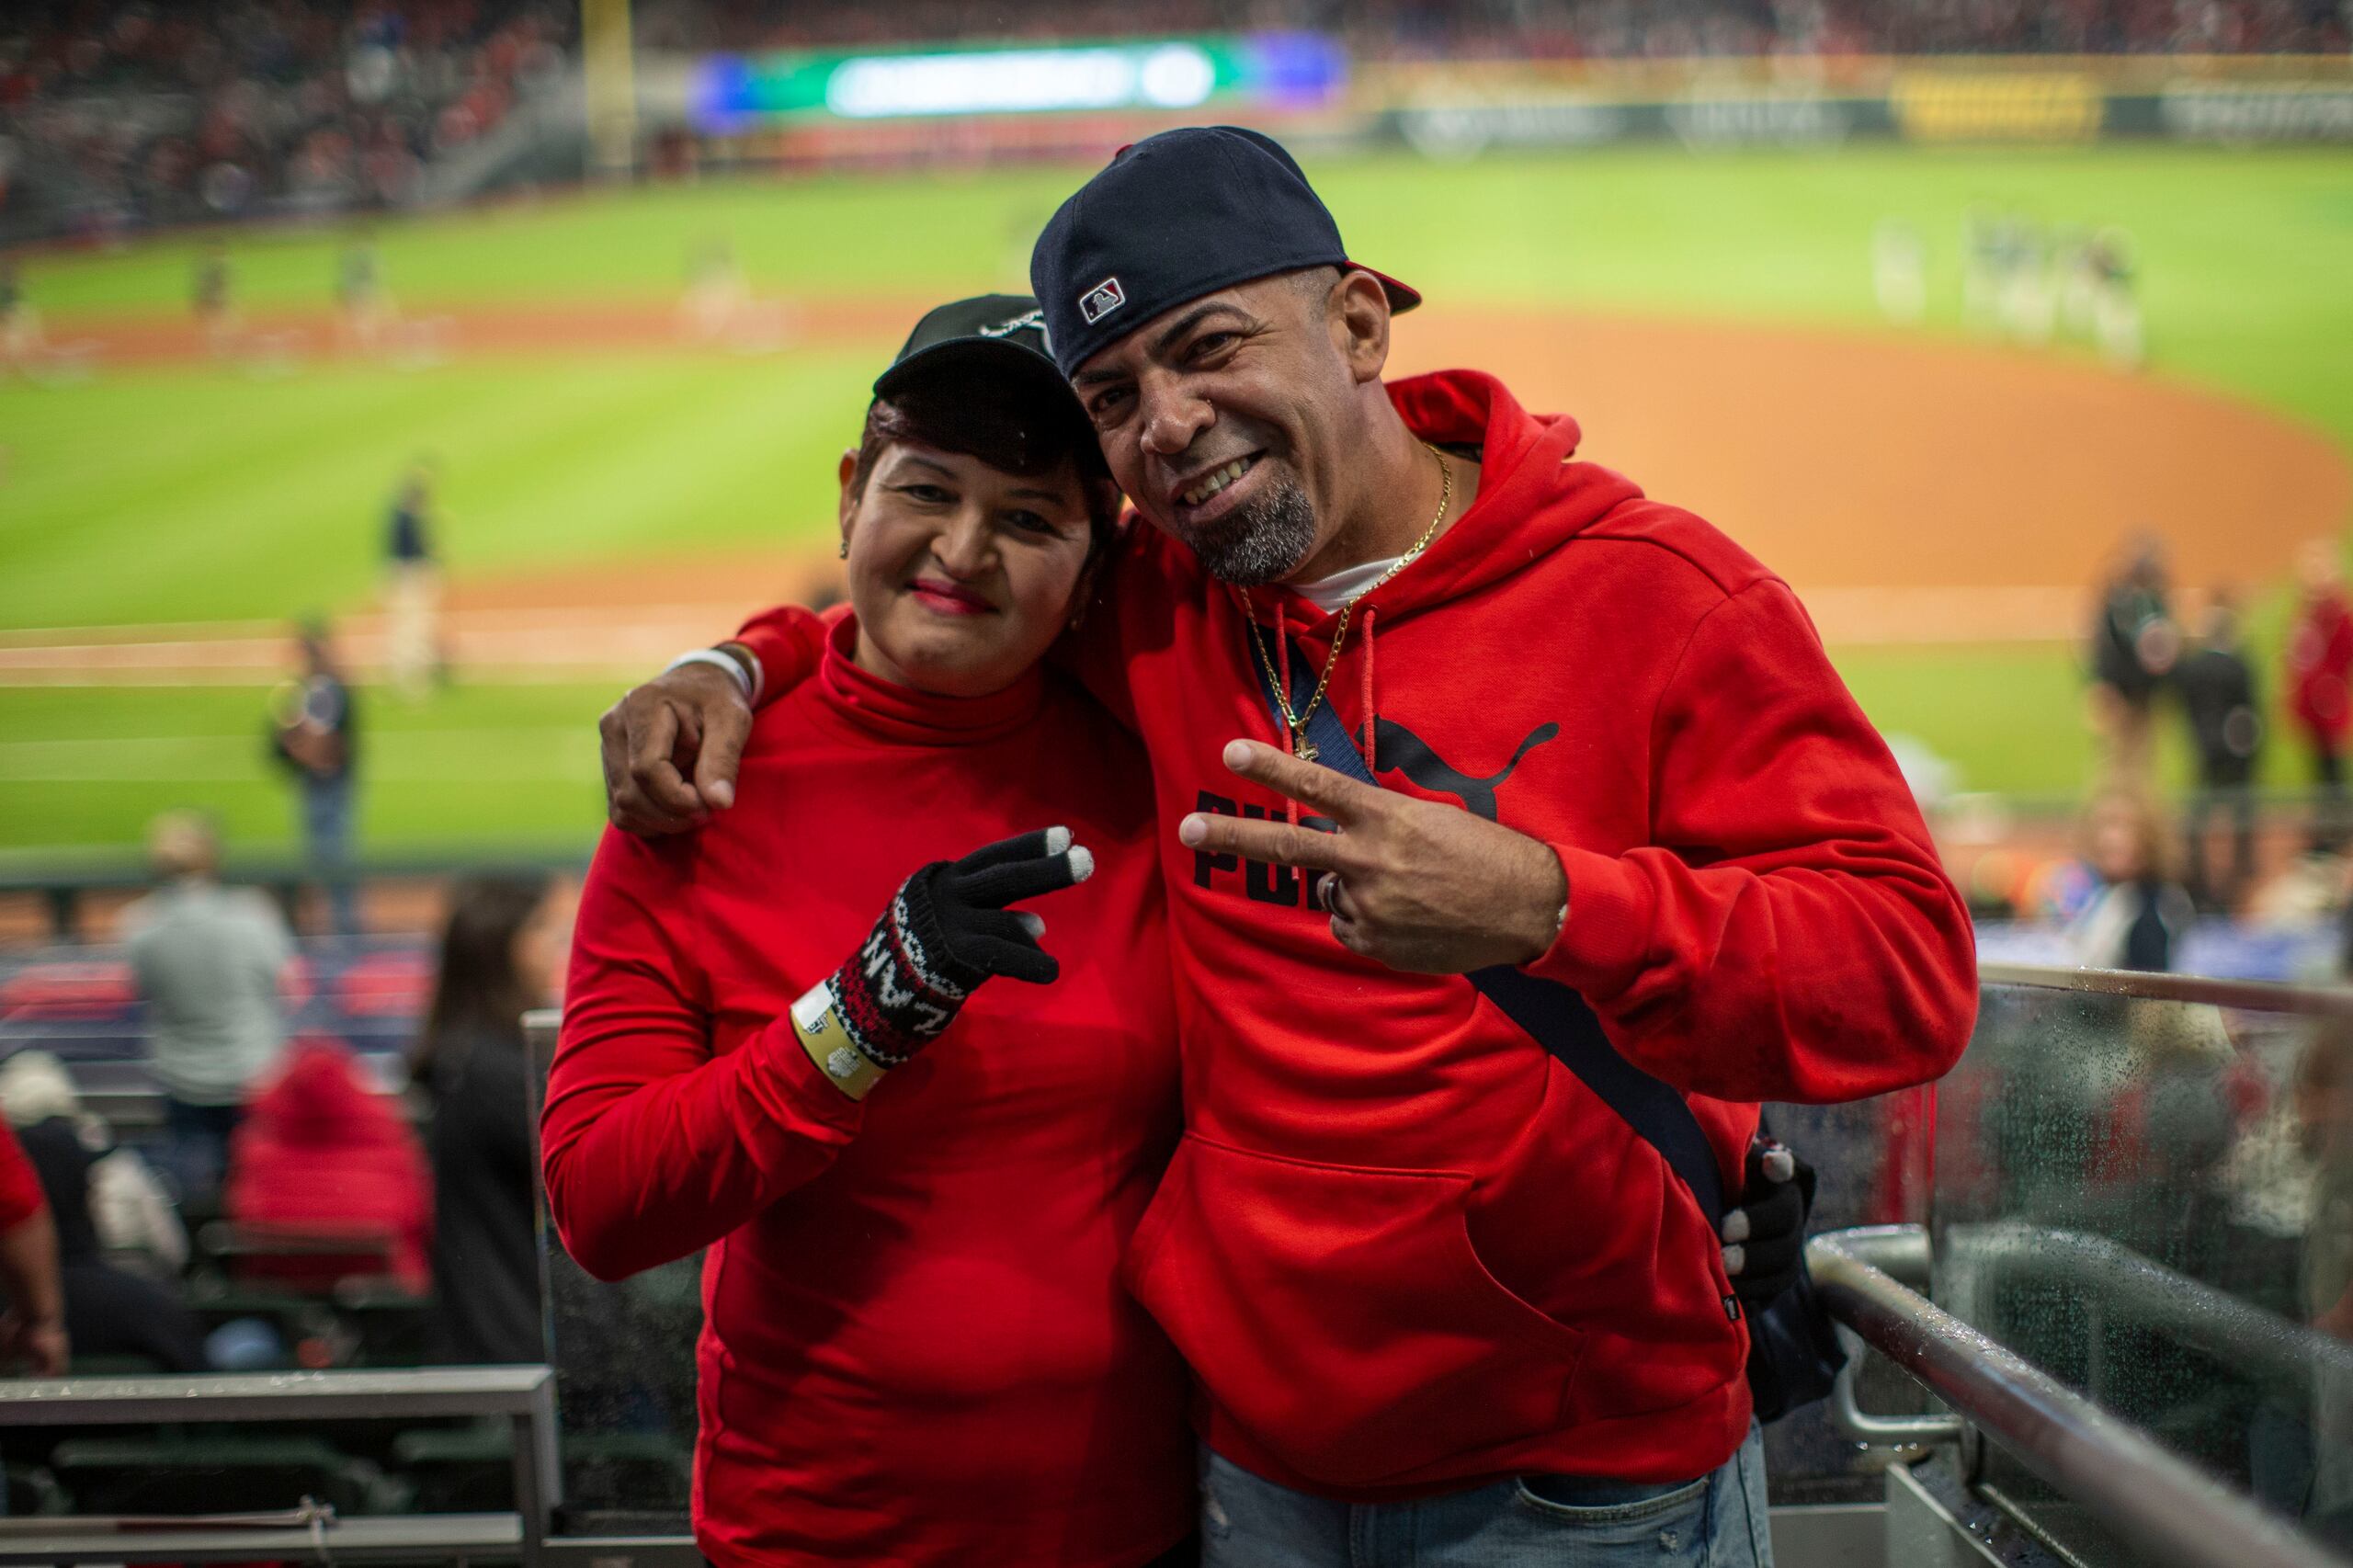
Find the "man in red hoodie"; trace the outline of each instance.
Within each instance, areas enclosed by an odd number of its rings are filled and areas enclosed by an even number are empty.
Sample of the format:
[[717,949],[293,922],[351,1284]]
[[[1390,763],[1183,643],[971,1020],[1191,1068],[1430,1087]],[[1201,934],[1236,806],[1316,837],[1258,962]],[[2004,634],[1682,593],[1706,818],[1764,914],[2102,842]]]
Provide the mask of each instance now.
[[[1491,376],[1452,371],[1383,384],[1391,315],[1419,297],[1347,259],[1331,219],[1287,153],[1256,133],[1213,127],[1138,142],[1063,206],[1040,239],[1031,271],[1056,357],[1093,419],[1113,473],[1142,516],[1076,649],[1082,670],[1146,743],[1163,823],[1189,1129],[1129,1255],[1127,1278],[1198,1374],[1208,1563],[1488,1562],[1573,1546],[1593,1562],[1769,1562],[1742,1313],[1701,1202],[1550,1040],[1552,1024],[1590,1006],[1620,1065],[1688,1105],[1725,1183],[1735,1183],[1761,1100],[1851,1099],[1931,1079],[1959,1057],[1974,1018],[1972,935],[1892,758],[1837,678],[1790,589],[1714,528],[1575,456],[1574,422],[1527,414]],[[805,615],[774,610],[741,633],[745,691],[706,663],[635,693],[607,718],[608,779],[623,825],[677,829],[730,801],[746,697],[803,677],[816,643]]]

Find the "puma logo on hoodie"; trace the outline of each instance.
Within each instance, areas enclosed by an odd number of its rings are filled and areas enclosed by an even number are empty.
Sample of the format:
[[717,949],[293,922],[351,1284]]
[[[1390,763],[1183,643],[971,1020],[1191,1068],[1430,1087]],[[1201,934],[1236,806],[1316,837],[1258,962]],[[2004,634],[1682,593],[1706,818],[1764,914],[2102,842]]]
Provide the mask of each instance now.
[[1470,812],[1492,823],[1498,820],[1497,790],[1506,782],[1530,750],[1557,737],[1559,725],[1549,722],[1534,728],[1519,744],[1502,770],[1483,779],[1461,774],[1404,724],[1384,715],[1376,719],[1374,753],[1383,771],[1399,771],[1426,792],[1455,794]]

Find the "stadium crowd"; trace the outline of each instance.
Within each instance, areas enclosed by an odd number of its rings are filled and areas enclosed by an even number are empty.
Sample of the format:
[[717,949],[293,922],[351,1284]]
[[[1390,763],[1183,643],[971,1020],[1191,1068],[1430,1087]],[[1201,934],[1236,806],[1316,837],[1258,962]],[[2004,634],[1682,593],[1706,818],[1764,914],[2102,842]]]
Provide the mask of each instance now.
[[[528,1060],[520,1017],[551,998],[569,931],[569,895],[541,874],[476,874],[454,884],[429,984],[409,1000],[415,1034],[392,1073],[405,1091],[381,1092],[387,1065],[297,1018],[315,971],[272,899],[219,881],[219,839],[203,816],[177,811],[156,819],[150,839],[154,890],[124,910],[119,923],[130,987],[142,1005],[144,1066],[162,1100],[161,1135],[120,1134],[80,1098],[74,1073],[42,1043],[20,1044],[0,1065],[0,1111],[39,1182],[0,1210],[0,1232],[45,1208],[53,1232],[63,1335],[76,1366],[118,1370],[179,1371],[428,1358],[467,1364],[543,1360]],[[0,1355],[27,1350],[15,1321],[0,1329]],[[0,1187],[13,1160],[0,1132]]]
[[[1153,10],[1154,33],[1305,29],[1337,33],[1361,59],[1500,58],[1658,58],[1699,56],[2058,52],[2288,52],[2344,51],[2353,29],[2337,0],[1476,0],[1456,5],[1429,0],[1174,0]],[[773,0],[649,0],[636,11],[640,44],[660,48],[779,49],[832,45],[859,47],[914,39],[979,40],[1119,37],[1139,30],[1134,8],[1101,0],[1060,0],[1014,10],[940,0],[904,0],[851,7],[794,6]]]
[[[524,92],[576,53],[577,8],[548,0],[252,0],[219,6],[177,0],[43,0],[0,10],[0,233],[104,233],[132,226],[358,210],[400,204],[426,164],[494,128]],[[1452,6],[1421,0],[1174,0],[1154,12],[1153,32],[1310,29],[1337,34],[1358,59],[1596,58],[1922,53],[2343,51],[2353,38],[2346,9],[2335,0],[1907,0],[1885,6],[1847,0],[1488,0]],[[774,0],[651,0],[636,8],[635,40],[650,50],[869,47],[906,41],[1116,37],[1138,30],[1133,10],[1100,0],[1062,0],[1016,10],[926,0],[855,6],[790,6]]]
[[0,233],[28,228],[97,234],[141,225],[361,210],[401,202],[423,165],[493,129],[534,80],[560,69],[575,30],[576,7],[543,0],[259,0],[220,6],[180,0],[51,0],[0,8]]

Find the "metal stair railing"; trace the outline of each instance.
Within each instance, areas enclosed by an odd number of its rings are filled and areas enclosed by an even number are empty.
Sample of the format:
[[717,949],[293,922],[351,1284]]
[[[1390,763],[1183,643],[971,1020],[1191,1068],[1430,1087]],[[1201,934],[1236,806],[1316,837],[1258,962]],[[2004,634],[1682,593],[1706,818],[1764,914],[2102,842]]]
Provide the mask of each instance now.
[[1915,1267],[1927,1244],[1919,1226],[1877,1226],[1824,1233],[1808,1243],[1807,1258],[1830,1313],[1934,1393],[1958,1415],[2154,1562],[2179,1568],[2343,1568],[2342,1561],[2127,1424],[1891,1277],[1887,1267]]

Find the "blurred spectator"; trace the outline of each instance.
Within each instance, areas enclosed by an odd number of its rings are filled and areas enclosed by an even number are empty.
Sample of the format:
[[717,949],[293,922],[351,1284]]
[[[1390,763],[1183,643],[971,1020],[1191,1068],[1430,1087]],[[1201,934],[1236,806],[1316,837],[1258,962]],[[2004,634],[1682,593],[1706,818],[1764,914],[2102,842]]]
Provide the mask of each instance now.
[[274,756],[294,774],[300,796],[306,858],[327,889],[332,930],[347,935],[358,930],[356,891],[349,869],[357,730],[352,695],[338,675],[327,628],[316,622],[299,629],[296,643],[303,670],[301,679],[281,684],[276,697],[271,740]]
[[2173,669],[2179,651],[2179,633],[2171,617],[2162,543],[2153,536],[2143,535],[2129,542],[2122,564],[2104,586],[2089,645],[2093,722],[2105,745],[2106,784],[2146,791],[2152,779],[2152,711],[2156,693]]
[[433,536],[432,470],[421,460],[412,465],[400,484],[390,513],[386,540],[387,673],[395,688],[411,699],[422,699],[435,676],[446,676],[447,665],[441,650],[438,614],[441,592],[441,574]]
[[[132,1357],[161,1371],[191,1372],[208,1369],[201,1327],[180,1298],[154,1280],[109,1263],[92,1203],[100,1165],[123,1156],[109,1150],[102,1124],[80,1117],[69,1081],[54,1057],[30,1050],[19,1052],[0,1068],[0,1097],[27,1156],[36,1170],[53,1220],[68,1336],[76,1357]],[[99,1140],[95,1150],[89,1142],[94,1124]]]
[[[2234,606],[2229,594],[2218,590],[2206,612],[2199,644],[2180,664],[2175,679],[2187,713],[2197,755],[2198,779],[2187,820],[2185,879],[2194,901],[2203,907],[2226,909],[2234,906],[2253,879],[2256,812],[2251,783],[2263,730],[2252,669],[2239,648]],[[2209,835],[2215,815],[2225,816],[2232,831],[2229,870],[2220,879],[2209,875]]]
[[2158,814],[2143,796],[2128,790],[2109,788],[2096,795],[2086,811],[2084,858],[2097,888],[2090,901],[2070,923],[2065,933],[2072,961],[2085,968],[2169,971],[2179,939],[2194,919],[2188,892],[2166,877],[2164,862],[2164,835]]
[[185,1202],[211,1203],[248,1087],[278,1057],[285,1040],[279,983],[296,950],[278,910],[256,892],[222,888],[216,880],[220,846],[210,824],[196,812],[163,814],[150,828],[149,856],[161,888],[126,909],[122,925],[135,985],[145,1001],[152,1067],[165,1096],[167,1162]]
[[[223,1214],[243,1231],[261,1236],[381,1244],[386,1252],[391,1274],[403,1289],[420,1295],[429,1289],[433,1200],[425,1158],[416,1136],[393,1100],[371,1087],[357,1057],[340,1042],[305,1038],[288,1050],[282,1068],[256,1096],[232,1142]],[[306,1275],[299,1259],[281,1274],[317,1285],[333,1281]]]
[[544,874],[470,877],[457,884],[443,937],[436,989],[410,1071],[431,1096],[434,1180],[438,1210],[434,1263],[438,1311],[434,1358],[461,1364],[540,1361],[546,1358],[534,1214],[537,1182],[531,1064],[520,1020],[525,1011],[549,1004],[568,945],[569,906]]
[[2286,674],[2291,711],[2311,752],[2320,799],[2311,835],[2313,849],[2335,851],[2346,838],[2344,756],[2348,731],[2353,731],[2353,609],[2348,609],[2335,541],[2315,540],[2306,546],[2298,560],[2302,598],[2285,645]]
[[5,1298],[6,1312],[0,1314],[0,1365],[19,1366],[32,1376],[53,1377],[65,1373],[69,1351],[54,1225],[38,1176],[13,1133],[0,1124],[0,1298]]
[[101,1119],[85,1109],[61,1061],[46,1051],[28,1049],[17,1051],[0,1065],[0,1107],[13,1124],[23,1130],[55,1121],[70,1128],[87,1156],[86,1209],[98,1247],[113,1260],[131,1262],[160,1279],[176,1279],[188,1259],[188,1232],[158,1177],[136,1150],[118,1145],[111,1129]]

